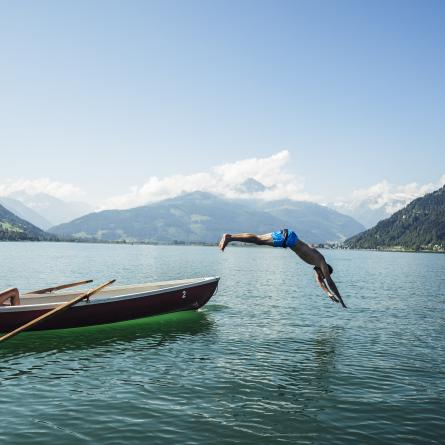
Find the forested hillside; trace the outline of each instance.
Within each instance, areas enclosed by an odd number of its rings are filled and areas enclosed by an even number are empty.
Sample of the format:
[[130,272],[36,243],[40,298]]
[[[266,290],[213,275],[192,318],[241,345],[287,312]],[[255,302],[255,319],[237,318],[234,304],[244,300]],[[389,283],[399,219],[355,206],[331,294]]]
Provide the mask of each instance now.
[[389,218],[380,222],[373,228],[352,237],[345,241],[346,246],[354,248],[363,248],[368,249],[401,247],[405,249],[416,250],[422,249],[445,250],[445,186],[438,190],[415,200]]

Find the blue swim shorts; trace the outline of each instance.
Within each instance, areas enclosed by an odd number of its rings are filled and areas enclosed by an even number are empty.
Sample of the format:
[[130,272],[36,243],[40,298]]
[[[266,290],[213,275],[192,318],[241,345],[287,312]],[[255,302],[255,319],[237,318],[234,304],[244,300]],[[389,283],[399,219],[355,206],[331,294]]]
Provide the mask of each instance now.
[[294,247],[297,243],[299,239],[297,235],[294,231],[287,229],[283,229],[272,233],[273,243],[274,247],[284,247],[282,248],[290,247]]

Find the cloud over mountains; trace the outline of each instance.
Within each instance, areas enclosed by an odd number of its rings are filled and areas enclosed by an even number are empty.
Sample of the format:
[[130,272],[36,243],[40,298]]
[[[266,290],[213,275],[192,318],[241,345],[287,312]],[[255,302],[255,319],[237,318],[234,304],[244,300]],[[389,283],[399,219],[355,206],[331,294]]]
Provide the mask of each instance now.
[[[155,176],[148,178],[144,185],[133,187],[128,193],[112,197],[105,202],[99,209],[124,209],[175,197],[187,192],[202,191],[212,193],[221,197],[244,199],[252,198],[269,201],[280,199],[289,199],[303,201],[325,202],[326,198],[313,194],[304,187],[304,178],[289,172],[286,168],[290,158],[290,154],[286,149],[269,157],[263,158],[252,158],[224,164],[214,167],[210,171],[186,175],[176,175],[159,178]],[[445,183],[445,175],[436,183],[418,184],[414,182],[403,185],[392,184],[385,179],[367,188],[362,188],[352,191],[350,195],[336,200],[329,205],[337,210],[356,217],[366,225],[372,225],[380,219],[389,216],[416,198],[424,195],[438,188]]]
[[341,212],[354,217],[361,222],[367,227],[371,227],[380,220],[388,217],[405,206],[413,200],[422,196],[439,188],[445,184],[445,174],[436,183],[418,184],[414,182],[404,185],[396,185],[391,183],[386,180],[381,181],[371,187],[354,190],[349,196],[338,200],[330,205]]
[[176,175],[160,178],[155,176],[151,177],[141,186],[133,187],[128,193],[110,198],[104,204],[100,209],[109,209],[113,208],[122,209],[133,207],[174,197],[186,192],[204,191],[226,198],[253,198],[270,200],[287,198],[297,200],[313,200],[317,198],[304,190],[303,179],[286,171],[286,165],[289,161],[290,153],[285,150],[265,158],[252,158],[224,164],[214,167],[209,172],[201,172],[189,175]]
[[42,193],[61,199],[71,199],[81,197],[84,195],[83,190],[79,187],[72,184],[64,183],[58,181],[54,181],[48,178],[38,178],[30,180],[29,179],[7,180],[3,183],[0,183],[0,196],[8,196],[18,192],[24,192],[30,195],[34,195]]
[[[393,213],[397,211],[407,203],[418,197],[422,196],[444,185],[445,181],[445,174],[440,179],[438,183],[429,183],[421,185],[414,182],[404,185],[397,185],[389,183],[387,180],[383,180],[376,184],[368,188],[354,190],[349,200],[349,206],[354,206],[363,201],[370,200],[370,208],[385,207],[388,213]],[[402,205],[394,203],[406,203]]]

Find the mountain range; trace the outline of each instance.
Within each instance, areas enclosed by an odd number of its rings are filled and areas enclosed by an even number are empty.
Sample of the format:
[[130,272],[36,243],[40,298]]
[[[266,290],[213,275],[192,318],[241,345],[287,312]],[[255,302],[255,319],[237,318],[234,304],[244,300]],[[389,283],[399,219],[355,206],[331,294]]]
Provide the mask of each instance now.
[[51,227],[55,223],[52,223],[47,219],[31,208],[27,206],[22,202],[20,200],[9,197],[0,197],[0,204],[13,213],[19,217],[31,223],[41,229],[46,230]]
[[[191,192],[169,199],[126,210],[108,210],[84,215],[71,221],[55,226],[37,211],[23,203],[24,198],[36,208],[49,209],[66,209],[65,218],[89,207],[67,203],[44,194],[28,196],[0,197],[0,239],[15,240],[30,239],[34,240],[55,239],[55,235],[66,238],[113,241],[137,241],[167,243],[215,243],[223,232],[246,232],[265,233],[285,227],[295,229],[302,239],[312,243],[340,242],[346,240],[344,245],[354,248],[390,248],[419,249],[424,248],[440,250],[445,248],[444,224],[445,218],[445,192],[443,188],[415,200],[389,218],[382,220],[374,227],[368,230],[353,218],[328,207],[309,202],[285,199],[272,201],[257,199],[225,199],[206,192]],[[246,194],[263,191],[264,187],[259,181],[252,180],[242,183],[240,191]],[[51,235],[39,229],[50,227]],[[59,219],[63,212],[58,212]]]
[[[0,203],[18,216],[30,222],[40,228],[46,230],[53,226],[68,222],[94,211],[91,206],[82,202],[68,202],[44,193],[28,193],[22,190],[12,193],[5,197],[0,197]],[[354,192],[351,197],[328,203],[322,207],[329,207],[344,215],[350,216],[367,228],[374,226],[379,221],[389,217],[393,213],[410,202],[409,193],[399,193],[391,192],[391,185],[384,182],[377,184],[361,196]],[[250,201],[255,202],[264,210],[262,203],[280,202],[284,201],[269,201],[274,193],[274,187],[265,185],[256,179],[249,177],[230,191],[232,196],[238,196],[240,202],[246,203]],[[285,200],[294,206],[297,201]],[[331,234],[330,239],[337,239],[336,234]]]
[[392,216],[380,222],[374,227],[364,232],[354,236],[345,241],[345,245],[352,248],[359,248],[372,249],[401,247],[400,248],[416,250],[423,249],[432,249],[441,250],[445,249],[445,185],[443,187],[435,191],[413,201],[405,207],[392,215]]
[[312,203],[287,200],[266,202],[262,201],[232,200],[221,198],[207,192],[191,192],[177,197],[139,207],[123,210],[107,210],[86,215],[70,222],[53,227],[50,232],[60,236],[87,239],[140,241],[146,241],[163,243],[178,242],[193,242],[216,243],[223,232],[245,232],[266,233],[286,227],[295,229],[302,239],[314,243],[341,241],[363,230],[364,226],[351,218],[327,207]]
[[28,240],[39,241],[56,239],[56,237],[45,232],[27,221],[23,220],[7,209],[2,205],[0,205],[0,240],[16,241],[17,240]]
[[18,216],[30,222],[34,225],[44,230],[48,229],[52,226],[73,220],[73,219],[86,214],[92,211],[92,207],[85,203],[81,202],[71,202],[65,201],[45,193],[30,194],[22,191],[12,193],[5,197],[0,197],[0,203],[9,210]]

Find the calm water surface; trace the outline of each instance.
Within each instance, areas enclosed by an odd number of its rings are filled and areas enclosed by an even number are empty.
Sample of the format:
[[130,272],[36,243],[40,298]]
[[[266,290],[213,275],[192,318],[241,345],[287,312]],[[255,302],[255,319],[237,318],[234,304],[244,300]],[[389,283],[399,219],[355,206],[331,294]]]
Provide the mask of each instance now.
[[334,277],[350,309],[344,310],[330,302],[316,286],[310,269],[291,252],[282,249],[229,247],[224,253],[210,247],[178,247],[36,243],[0,243],[0,288],[18,286],[22,291],[92,277],[97,283],[115,277],[120,284],[214,275],[222,276],[218,293],[203,310],[162,316],[125,323],[83,329],[24,334],[0,346],[0,368],[1,444],[283,444],[443,444],[445,409],[444,347],[445,325],[445,255],[341,251],[324,251],[335,270]]

